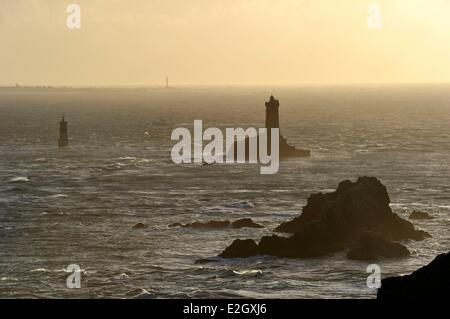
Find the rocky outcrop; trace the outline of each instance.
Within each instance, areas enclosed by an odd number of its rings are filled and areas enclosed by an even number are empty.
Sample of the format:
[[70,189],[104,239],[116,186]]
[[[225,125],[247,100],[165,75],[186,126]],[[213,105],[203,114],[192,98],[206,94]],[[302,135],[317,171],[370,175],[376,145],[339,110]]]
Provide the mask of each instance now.
[[[422,240],[430,236],[428,233],[415,229],[413,225],[392,212],[389,206],[390,199],[385,187],[374,177],[361,177],[356,182],[346,181],[340,183],[336,191],[328,194],[315,194],[310,197],[307,204],[303,209],[302,215],[277,227],[276,231],[294,233],[288,238],[275,235],[263,237],[258,244],[251,245],[246,241],[244,246],[242,241],[235,241],[221,256],[266,255],[294,258],[305,258],[321,256],[350,247],[354,243],[359,241],[363,232],[369,231],[374,232],[387,239],[396,241],[405,239]],[[377,252],[384,252],[385,256],[392,255],[387,252],[388,243],[372,236],[363,244],[374,246]]]
[[433,219],[433,217],[429,214],[426,212],[418,211],[414,211],[410,214],[409,219],[424,220],[429,219]]
[[334,223],[334,230],[340,242],[345,242],[354,241],[358,239],[362,231],[373,231],[390,240],[401,240],[405,239],[422,240],[430,236],[425,232],[415,229],[413,225],[408,221],[400,218],[397,214],[393,213],[389,205],[390,199],[385,186],[377,179],[373,177],[360,177],[356,182],[346,181],[341,182],[335,192],[329,193],[320,193],[311,195],[301,215],[290,221],[283,223],[276,228],[277,232],[295,233],[303,230],[307,224],[313,221],[320,221],[327,225]]
[[409,275],[396,277],[390,277],[382,280],[381,287],[378,291],[377,295],[377,299],[382,300],[416,299],[416,300],[431,299],[450,299],[450,295],[448,290],[450,286],[450,252],[448,253],[439,255],[429,264],[421,268]]
[[[279,139],[279,158],[284,159],[294,157],[311,157],[311,151],[304,149],[299,149],[289,144],[284,136],[280,134]],[[244,141],[245,156],[244,157],[246,162],[250,161],[249,160],[250,143],[253,142],[256,146],[256,154],[259,154],[259,135],[256,136],[246,137]],[[237,161],[238,147],[238,142],[235,142],[233,148],[234,146],[234,160]],[[271,150],[271,145],[269,142],[267,148]]]
[[298,149],[295,147],[289,144],[286,139],[283,135],[280,135],[279,145],[280,159],[282,159],[292,157],[310,157],[311,155],[311,151],[306,149]]
[[345,247],[334,243],[328,234],[320,232],[318,223],[312,223],[303,231],[295,234],[288,238],[282,237],[275,235],[262,237],[258,244],[252,240],[253,244],[249,244],[249,240],[244,241],[239,239],[234,241],[220,256],[230,258],[247,257],[259,255],[267,255],[288,258],[309,258],[322,256],[334,251],[337,251]]
[[175,223],[169,225],[169,227],[181,227],[185,228],[204,229],[220,229],[231,228],[235,229],[246,228],[263,228],[265,227],[254,222],[249,218],[242,218],[244,219],[239,219],[235,221],[231,222],[227,220],[219,221],[214,221],[216,220],[205,222],[201,222],[197,221],[192,223],[185,224]]
[[229,258],[243,258],[252,256],[257,255],[258,248],[255,242],[254,241],[250,239],[244,240],[237,239],[227,248],[219,255],[220,257]]
[[348,251],[347,256],[349,259],[358,260],[375,260],[379,256],[390,258],[398,257],[402,257],[409,256],[410,254],[409,250],[401,244],[392,242],[384,238],[378,234],[373,232],[368,231],[362,233],[356,247]]

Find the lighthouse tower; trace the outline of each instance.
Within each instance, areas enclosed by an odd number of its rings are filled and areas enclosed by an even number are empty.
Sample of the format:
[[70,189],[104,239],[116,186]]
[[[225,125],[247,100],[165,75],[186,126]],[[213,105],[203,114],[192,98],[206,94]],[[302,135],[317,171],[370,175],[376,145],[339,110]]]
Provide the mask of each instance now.
[[60,120],[60,129],[59,144],[59,148],[68,146],[68,124],[65,120],[63,115],[61,122]]
[[[270,96],[269,102],[265,102],[266,110],[265,128],[267,129],[267,153],[271,155],[271,129],[276,128],[280,129],[279,120],[279,101],[274,98],[274,96]],[[279,154],[280,158],[297,157],[307,157],[311,156],[310,150],[302,149],[297,149],[289,144],[284,136],[280,132],[279,139]],[[245,142],[245,156],[247,162],[249,158],[249,153],[250,137],[246,137]],[[234,155],[235,161],[237,158],[237,141],[234,144]],[[257,141],[258,149],[259,154],[259,141]],[[257,137],[259,140],[259,135]]]
[[270,96],[270,100],[267,102],[265,102],[266,110],[266,114],[265,127],[270,131],[271,128],[279,128],[279,101],[277,100],[272,96]]

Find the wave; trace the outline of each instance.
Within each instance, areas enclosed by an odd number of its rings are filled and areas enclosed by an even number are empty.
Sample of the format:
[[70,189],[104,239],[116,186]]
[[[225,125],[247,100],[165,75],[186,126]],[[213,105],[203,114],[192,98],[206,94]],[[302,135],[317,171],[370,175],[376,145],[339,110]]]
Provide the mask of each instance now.
[[255,206],[254,204],[248,201],[241,201],[243,202],[238,202],[232,203],[228,205],[227,206],[227,207],[232,208],[247,209],[254,208]]
[[263,274],[262,270],[256,269],[254,270],[246,270],[238,271],[234,270],[233,273],[240,276],[259,276]]
[[18,183],[29,182],[29,179],[26,177],[13,177],[15,178],[11,178],[8,182],[14,183]]
[[135,299],[154,299],[155,297],[155,295],[147,290],[142,288],[138,288],[128,291],[126,294],[127,297]]
[[51,272],[51,271],[45,268],[39,268],[35,269],[33,269],[29,272],[35,273],[33,272]]
[[130,156],[126,156],[124,157],[120,157],[117,159],[121,160],[136,161],[136,157]]
[[0,277],[0,281],[16,281],[20,280],[18,278],[10,277],[2,277],[1,279]]
[[[67,271],[69,270],[64,268],[60,269],[55,269],[53,270],[45,268],[38,268],[30,270],[31,273],[59,273],[63,274],[72,273],[72,271]],[[83,275],[87,275],[89,273],[84,269],[80,269],[80,273]]]
[[61,194],[56,194],[48,196],[48,198],[58,199],[59,198],[67,198],[68,196],[69,195]]

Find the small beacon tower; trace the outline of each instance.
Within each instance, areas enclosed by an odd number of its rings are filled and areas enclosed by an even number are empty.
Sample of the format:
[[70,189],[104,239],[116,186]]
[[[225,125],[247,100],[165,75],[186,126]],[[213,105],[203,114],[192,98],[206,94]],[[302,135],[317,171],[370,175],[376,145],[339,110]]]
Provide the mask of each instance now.
[[68,146],[68,124],[65,120],[63,115],[61,122],[60,120],[60,131],[59,142],[58,144],[60,148]]

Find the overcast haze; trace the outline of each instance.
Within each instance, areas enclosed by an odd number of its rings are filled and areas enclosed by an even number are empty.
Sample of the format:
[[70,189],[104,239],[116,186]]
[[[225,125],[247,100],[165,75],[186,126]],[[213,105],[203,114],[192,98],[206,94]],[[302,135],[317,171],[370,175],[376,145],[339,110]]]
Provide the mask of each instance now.
[[[450,82],[450,0],[395,0],[375,1],[353,0],[183,0],[79,0],[65,1],[43,0],[0,0],[0,84],[99,86],[161,85],[167,75],[175,85],[285,85],[335,83],[340,84],[355,83]],[[71,2],[81,5],[82,28],[78,30],[69,30],[66,26],[66,8]],[[367,28],[368,4],[378,2],[382,11],[382,28],[377,30]]]

